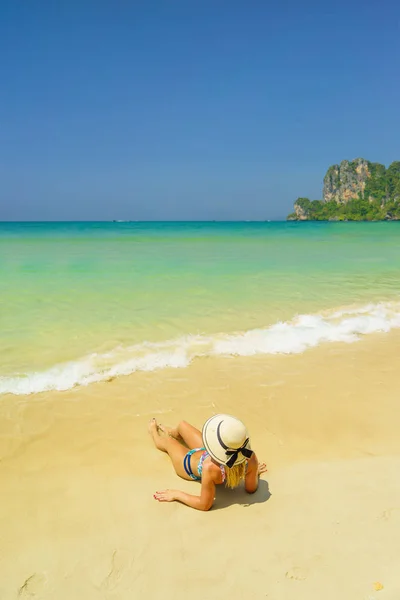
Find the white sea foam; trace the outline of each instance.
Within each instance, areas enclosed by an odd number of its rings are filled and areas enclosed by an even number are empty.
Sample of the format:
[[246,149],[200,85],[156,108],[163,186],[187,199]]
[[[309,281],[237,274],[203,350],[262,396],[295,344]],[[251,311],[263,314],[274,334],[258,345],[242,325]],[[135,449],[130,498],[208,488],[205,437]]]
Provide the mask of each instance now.
[[208,336],[188,336],[171,341],[156,343],[145,343],[128,347],[120,347],[105,354],[93,354],[73,362],[57,365],[45,371],[5,377],[0,377],[0,393],[29,394],[52,390],[63,391],[79,385],[86,385],[133,373],[139,371],[153,371],[166,368],[183,368],[189,365],[194,359],[205,356],[249,356],[263,354],[296,354],[324,343],[335,342],[351,343],[359,340],[361,336],[378,332],[387,332],[394,328],[400,328],[400,302],[372,304],[358,308],[345,309],[327,314],[301,315],[288,322],[280,322],[266,328],[237,333]]

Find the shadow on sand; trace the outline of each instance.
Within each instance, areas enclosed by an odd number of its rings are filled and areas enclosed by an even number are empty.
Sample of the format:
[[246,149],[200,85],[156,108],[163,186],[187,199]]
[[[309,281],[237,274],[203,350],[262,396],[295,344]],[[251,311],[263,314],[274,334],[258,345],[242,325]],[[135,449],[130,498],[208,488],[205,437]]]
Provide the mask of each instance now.
[[212,509],[213,511],[225,508],[229,506],[238,504],[244,507],[249,507],[255,504],[264,503],[268,501],[271,495],[268,482],[262,479],[260,479],[257,491],[253,494],[248,494],[242,486],[233,490],[222,486],[218,486],[215,501]]

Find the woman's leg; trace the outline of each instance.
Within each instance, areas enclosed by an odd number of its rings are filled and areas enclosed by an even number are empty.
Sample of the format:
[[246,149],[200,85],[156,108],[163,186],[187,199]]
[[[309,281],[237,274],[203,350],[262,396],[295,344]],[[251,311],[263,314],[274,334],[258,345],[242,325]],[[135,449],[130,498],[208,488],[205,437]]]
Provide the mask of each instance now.
[[161,425],[160,429],[165,431],[169,435],[176,439],[181,438],[187,446],[188,448],[192,449],[199,448],[203,446],[202,434],[199,430],[185,421],[181,421],[176,428],[171,428],[165,427]]
[[171,459],[175,472],[181,477],[187,480],[191,480],[190,476],[185,472],[183,465],[183,461],[188,449],[175,439],[167,435],[160,435],[156,419],[153,418],[149,423],[149,431],[157,448],[167,453]]

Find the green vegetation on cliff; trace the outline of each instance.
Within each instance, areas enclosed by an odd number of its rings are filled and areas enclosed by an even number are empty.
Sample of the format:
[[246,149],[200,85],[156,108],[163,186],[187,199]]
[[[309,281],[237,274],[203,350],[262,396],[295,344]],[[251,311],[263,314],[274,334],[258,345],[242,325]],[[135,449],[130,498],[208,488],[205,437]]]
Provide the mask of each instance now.
[[306,198],[298,198],[294,205],[295,211],[288,216],[288,220],[349,220],[353,221],[392,220],[400,219],[400,161],[393,162],[388,168],[378,163],[372,163],[363,159],[357,159],[353,161],[344,161],[339,165],[334,165],[329,168],[324,179],[323,200],[310,200]]

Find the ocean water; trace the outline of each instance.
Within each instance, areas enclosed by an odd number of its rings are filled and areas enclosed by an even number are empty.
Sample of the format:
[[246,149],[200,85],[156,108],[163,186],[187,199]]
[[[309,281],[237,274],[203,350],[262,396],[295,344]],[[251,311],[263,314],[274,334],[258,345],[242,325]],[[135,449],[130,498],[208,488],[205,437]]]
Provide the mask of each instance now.
[[364,335],[400,326],[400,223],[135,223],[99,223],[0,223],[0,393],[22,394],[65,389],[143,370],[149,371],[167,367],[183,368],[202,356],[297,353],[331,341],[347,343],[356,341]]

